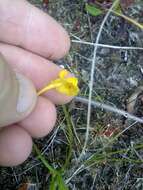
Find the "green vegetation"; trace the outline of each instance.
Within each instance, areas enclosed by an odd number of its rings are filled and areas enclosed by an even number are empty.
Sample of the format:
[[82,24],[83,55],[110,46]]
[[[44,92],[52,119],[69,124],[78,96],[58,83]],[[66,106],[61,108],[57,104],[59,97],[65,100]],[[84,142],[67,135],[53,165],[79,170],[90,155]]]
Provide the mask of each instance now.
[[[85,152],[80,156],[84,145],[87,126],[88,105],[84,102],[75,99],[66,106],[58,106],[58,120],[55,128],[45,139],[35,140],[33,153],[27,162],[20,166],[11,169],[7,168],[1,168],[0,171],[1,178],[0,183],[6,180],[5,189],[10,186],[16,189],[20,183],[29,181],[37,185],[38,190],[84,190],[89,189],[94,190],[110,190],[121,189],[126,190],[130,189],[139,190],[143,188],[142,172],[143,156],[143,128],[142,124],[125,117],[120,116],[118,113],[114,113],[110,110],[105,110],[101,108],[91,107],[91,116],[89,128],[89,133]],[[92,100],[100,102],[122,110],[128,111],[127,106],[128,100],[135,89],[142,85],[143,71],[143,40],[142,38],[143,20],[142,16],[143,4],[142,0],[131,1],[132,3],[124,5],[120,1],[116,1],[117,3],[112,11],[105,3],[104,8],[91,1],[87,1],[79,0],[75,1],[63,0],[49,0],[48,6],[43,8],[42,1],[32,0],[31,2],[42,9],[47,12],[61,23],[67,30],[71,38],[72,44],[70,52],[64,59],[55,62],[60,65],[63,64],[66,68],[74,73],[79,78],[80,84],[80,92],[79,96],[88,99],[90,88],[90,79],[95,43],[102,22],[109,10],[111,11],[101,32],[96,55],[92,96]],[[133,114],[137,116],[141,111],[143,114],[142,104],[136,104]]]

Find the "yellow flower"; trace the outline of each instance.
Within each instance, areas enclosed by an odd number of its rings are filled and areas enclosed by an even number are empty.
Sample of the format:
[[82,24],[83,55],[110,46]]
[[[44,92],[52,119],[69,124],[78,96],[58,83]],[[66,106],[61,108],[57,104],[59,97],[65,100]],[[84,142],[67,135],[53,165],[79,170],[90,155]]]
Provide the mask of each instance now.
[[73,96],[77,95],[79,91],[78,84],[78,79],[74,77],[67,77],[68,73],[68,71],[64,69],[59,73],[59,78],[54,80],[49,84],[38,92],[38,95],[40,95],[46,92],[51,89],[55,89],[59,92],[69,96]]

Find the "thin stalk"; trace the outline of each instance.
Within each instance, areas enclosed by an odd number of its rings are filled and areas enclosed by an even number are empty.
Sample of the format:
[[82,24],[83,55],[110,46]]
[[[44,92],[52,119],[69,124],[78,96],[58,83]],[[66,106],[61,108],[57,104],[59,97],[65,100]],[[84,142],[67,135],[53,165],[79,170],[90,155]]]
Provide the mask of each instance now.
[[33,144],[33,147],[38,156],[37,155],[38,160],[39,158],[45,166],[50,172],[51,174],[56,175],[57,175],[58,172],[53,168],[52,168],[45,158],[41,153],[37,146],[35,145],[37,144]]
[[67,138],[69,146],[67,157],[65,163],[62,168],[61,170],[64,171],[67,166],[68,166],[72,155],[72,151],[73,139],[72,124],[70,118],[70,116],[65,105],[62,106],[65,116],[67,125],[67,132],[68,140]]
[[35,145],[37,144],[33,144],[33,147],[38,156],[38,159],[40,159],[44,165],[52,175],[52,179],[50,185],[50,190],[56,190],[54,189],[63,190],[67,190],[69,189],[66,185],[62,177],[61,171],[59,171],[50,166],[50,165],[45,158],[41,153],[37,146]]
[[116,11],[112,10],[110,11],[112,12],[118,16],[122,17],[123,18],[136,26],[143,30],[143,24],[138,23],[138,22],[133,19],[132,19],[129,17]]

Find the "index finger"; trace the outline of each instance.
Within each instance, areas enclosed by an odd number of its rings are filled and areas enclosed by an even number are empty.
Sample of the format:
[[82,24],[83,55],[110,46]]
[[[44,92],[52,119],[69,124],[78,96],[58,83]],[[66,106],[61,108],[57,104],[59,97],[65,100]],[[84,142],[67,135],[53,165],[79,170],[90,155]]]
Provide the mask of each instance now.
[[51,17],[47,14],[43,12],[26,1],[22,0],[6,0],[4,1],[0,1],[0,41],[3,42],[22,47],[23,48],[45,57],[52,59],[57,59],[62,57],[68,52],[70,45],[70,41],[67,32]]

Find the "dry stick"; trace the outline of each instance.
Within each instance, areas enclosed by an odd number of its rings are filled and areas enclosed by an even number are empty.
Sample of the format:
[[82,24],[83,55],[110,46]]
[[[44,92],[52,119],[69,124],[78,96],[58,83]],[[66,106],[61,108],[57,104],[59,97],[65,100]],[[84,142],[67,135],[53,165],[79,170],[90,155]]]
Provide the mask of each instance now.
[[79,159],[81,158],[84,153],[85,155],[85,151],[87,146],[89,134],[90,125],[91,113],[91,103],[93,87],[94,75],[95,65],[97,56],[97,52],[98,46],[96,44],[98,44],[100,39],[100,38],[104,25],[108,18],[111,12],[111,11],[114,7],[119,1],[120,0],[115,0],[115,1],[111,7],[108,11],[104,18],[102,22],[97,36],[94,48],[93,55],[91,70],[90,82],[89,87],[89,91],[88,106],[87,121],[87,126],[85,140],[83,148],[81,153],[79,157]]
[[88,45],[95,46],[95,45],[99,47],[106,48],[117,49],[132,50],[143,50],[143,47],[139,47],[125,46],[117,46],[105,44],[99,44],[101,43],[97,44],[94,43],[81,40],[72,40],[73,43],[78,43]]
[[[91,101],[91,105],[93,105],[95,107],[102,108],[100,109],[105,109],[107,111],[113,112],[123,116],[127,118],[128,119],[130,119],[140,123],[143,123],[143,119],[142,119],[131,114],[125,111],[109,105],[96,101]],[[85,98],[81,97],[75,97],[75,101],[81,102],[85,104],[89,104],[88,103],[89,100]]]

